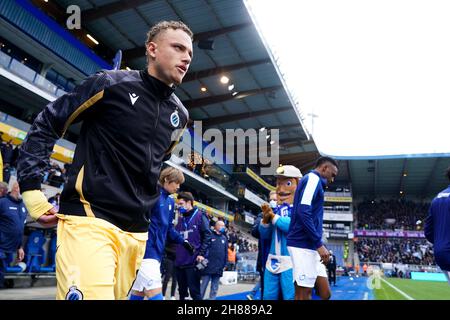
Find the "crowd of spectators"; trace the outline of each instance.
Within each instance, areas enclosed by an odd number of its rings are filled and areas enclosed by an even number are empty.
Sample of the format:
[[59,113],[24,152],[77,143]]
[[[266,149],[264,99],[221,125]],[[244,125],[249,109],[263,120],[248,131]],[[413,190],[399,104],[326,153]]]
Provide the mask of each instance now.
[[[0,149],[3,162],[3,182],[9,183],[11,176],[16,174],[16,170],[18,155],[19,155],[20,145],[14,145],[12,140],[4,141],[2,138],[3,133],[0,132],[0,138],[1,140]],[[59,188],[63,186],[67,179],[66,173],[70,165],[68,164],[61,165],[54,161],[50,161],[50,165],[44,173],[43,183]]]
[[357,225],[357,229],[374,230],[423,230],[423,223],[428,211],[429,203],[419,203],[403,200],[390,200],[386,201],[382,200],[372,200],[361,202],[357,207],[357,213],[356,217]]
[[357,251],[359,257],[360,263],[394,263],[420,265],[434,265],[433,246],[424,239],[409,239],[387,238],[360,238],[355,243],[355,248]]
[[250,241],[249,242],[249,237],[245,235],[238,229],[231,225],[229,225],[227,234],[229,243],[233,244],[235,247],[237,252],[241,253],[248,252],[257,252],[258,248],[256,242],[254,243]]
[[55,187],[60,188],[64,185],[63,184],[67,182],[67,178],[66,173],[68,169],[69,165],[67,164],[66,164],[62,167],[56,163],[55,162],[51,162],[50,164],[50,168],[45,172],[45,177],[44,175],[43,183],[48,184]]
[[0,136],[1,142],[0,146],[1,154],[3,162],[3,181],[8,182],[12,174],[14,173],[17,162],[19,151],[19,146],[15,147],[12,140],[7,141],[3,141],[1,137],[3,133],[0,132]]

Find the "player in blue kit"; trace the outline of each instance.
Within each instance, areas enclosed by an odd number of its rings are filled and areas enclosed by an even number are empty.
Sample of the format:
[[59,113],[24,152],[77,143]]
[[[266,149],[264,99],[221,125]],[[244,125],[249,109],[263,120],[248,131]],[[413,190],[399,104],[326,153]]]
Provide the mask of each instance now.
[[289,252],[292,259],[293,267],[293,279],[295,283],[295,300],[310,300],[312,296],[312,288],[316,287],[316,292],[322,299],[326,300],[331,297],[331,291],[329,285],[325,266],[328,262],[330,254],[322,242],[324,190],[327,184],[332,183],[338,172],[337,164],[335,160],[329,157],[321,157],[317,161],[314,169],[303,177],[296,191],[293,208],[291,223],[287,237],[287,243]]
[[184,181],[184,176],[182,172],[176,168],[168,167],[162,171],[160,176],[161,192],[159,204],[155,205],[152,211],[151,220],[145,254],[143,260],[132,289],[130,300],[143,300],[145,296],[149,300],[163,300],[162,291],[162,284],[160,268],[161,261],[165,246],[166,238],[170,241],[176,243],[181,244],[192,254],[193,248],[188,241],[184,240],[183,236],[176,231],[173,226],[175,202],[171,194],[175,193]]
[[[429,213],[425,221],[425,235],[428,241],[434,244],[434,253],[436,262],[444,273],[450,285],[450,186],[449,186],[438,194],[433,200],[430,206]],[[445,174],[450,181],[450,166]]]

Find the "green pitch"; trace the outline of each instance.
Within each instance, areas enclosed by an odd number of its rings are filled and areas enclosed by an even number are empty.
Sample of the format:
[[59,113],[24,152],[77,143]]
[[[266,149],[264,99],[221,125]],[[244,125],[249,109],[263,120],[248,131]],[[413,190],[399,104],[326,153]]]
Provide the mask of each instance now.
[[[416,300],[450,300],[450,285],[446,282],[418,281],[406,279],[388,278],[384,278],[384,279],[407,295]],[[406,297],[382,281],[380,289],[373,288],[373,292],[376,300],[408,300]]]

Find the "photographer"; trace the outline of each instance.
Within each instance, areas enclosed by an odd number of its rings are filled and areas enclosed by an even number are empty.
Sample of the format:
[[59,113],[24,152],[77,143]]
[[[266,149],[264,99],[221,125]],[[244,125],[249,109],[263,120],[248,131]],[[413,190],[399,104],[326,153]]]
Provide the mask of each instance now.
[[179,290],[180,300],[185,300],[188,295],[188,288],[190,296],[194,300],[201,300],[200,283],[201,275],[200,271],[204,266],[205,254],[211,240],[211,231],[209,227],[209,221],[206,215],[194,206],[194,198],[190,192],[180,192],[177,199],[179,218],[176,229],[194,248],[194,252],[193,256],[183,245],[177,245],[176,252],[176,258],[175,263]]

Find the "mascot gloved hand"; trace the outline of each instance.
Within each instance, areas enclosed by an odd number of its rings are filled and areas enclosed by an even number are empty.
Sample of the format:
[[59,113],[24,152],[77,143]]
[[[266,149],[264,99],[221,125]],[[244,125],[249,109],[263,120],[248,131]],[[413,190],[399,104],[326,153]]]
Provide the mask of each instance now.
[[273,218],[275,215],[273,212],[272,208],[267,203],[263,203],[261,207],[262,208],[263,216],[262,222],[265,224],[267,224],[271,223]]

